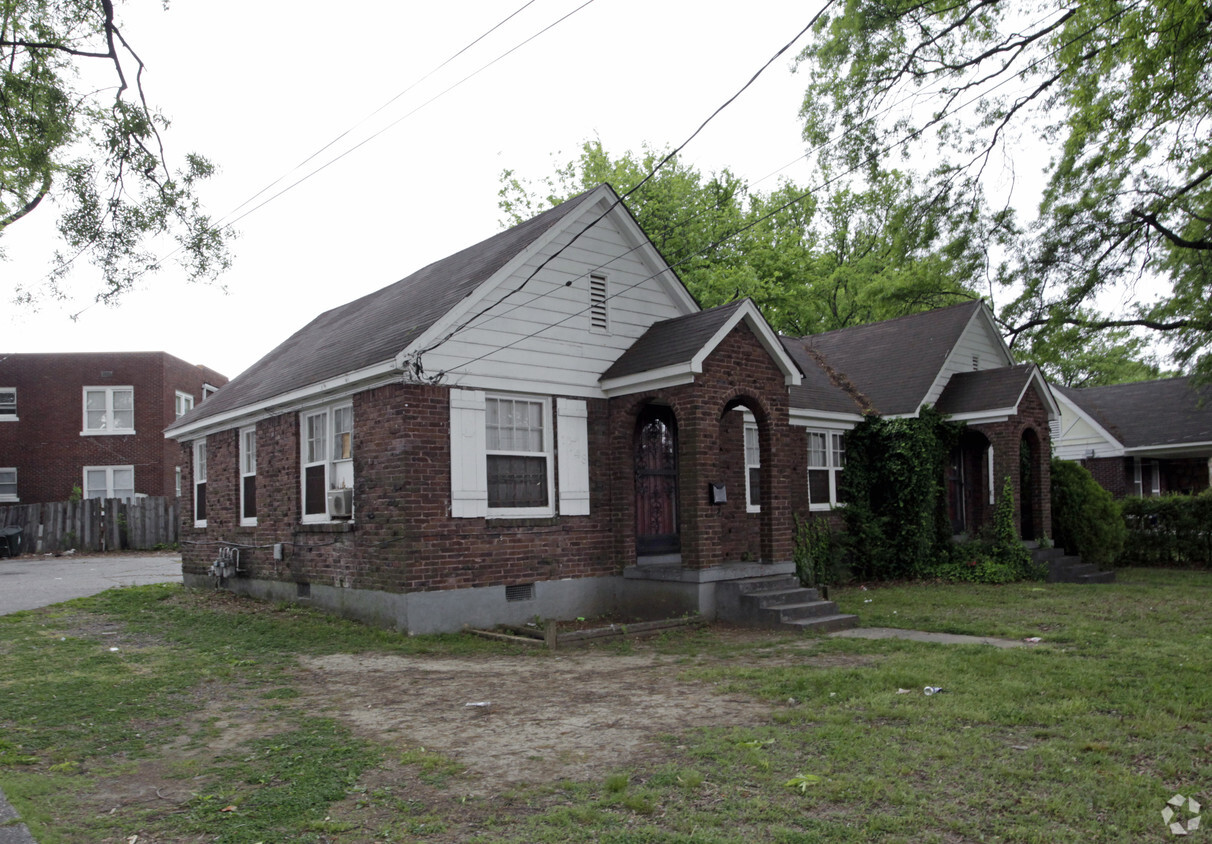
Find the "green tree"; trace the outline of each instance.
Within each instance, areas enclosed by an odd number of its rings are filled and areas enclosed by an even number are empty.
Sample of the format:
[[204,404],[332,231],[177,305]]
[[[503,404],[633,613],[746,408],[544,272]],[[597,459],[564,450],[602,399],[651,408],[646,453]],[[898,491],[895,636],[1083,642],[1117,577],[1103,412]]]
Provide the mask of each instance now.
[[728,170],[706,176],[673,157],[633,192],[667,155],[650,147],[612,159],[598,140],[584,143],[580,155],[535,186],[505,171],[499,196],[506,226],[606,181],[622,194],[631,213],[698,300],[707,308],[745,297],[752,298],[776,330],[799,336],[926,310],[977,296],[968,281],[980,272],[985,258],[976,217],[955,216],[951,206],[919,196],[911,179],[900,173],[881,173],[866,191],[840,187],[813,193],[787,180],[768,193],[756,192]]
[[[914,160],[939,162],[926,176],[928,190],[967,196],[975,208],[982,204],[979,189],[989,168],[1020,151],[1020,171],[1042,168],[1047,179],[1036,220],[1013,233],[1006,271],[998,279],[1015,285],[1016,298],[1001,312],[1011,336],[1045,326],[1072,325],[1101,330],[1141,326],[1166,334],[1178,361],[1212,375],[1212,305],[1207,294],[1212,272],[1212,16],[1207,3],[1184,0],[1089,0],[1074,4],[1047,5],[989,0],[925,3],[914,0],[846,0],[816,26],[814,39],[799,58],[809,80],[802,110],[806,138],[827,166],[863,172],[879,169],[895,150]],[[1094,296],[1110,287],[1133,297],[1123,312],[1110,315],[1093,307]],[[1141,279],[1165,280],[1159,297],[1131,292]]]
[[[50,283],[53,289],[78,258],[85,257],[102,271],[103,285],[96,299],[113,302],[142,274],[158,268],[155,239],[164,234],[175,240],[180,262],[192,280],[211,280],[229,266],[230,230],[217,227],[201,206],[195,189],[214,172],[209,160],[192,153],[174,170],[168,162],[160,136],[169,120],[148,105],[142,85],[144,65],[121,31],[112,0],[0,0],[0,238],[50,198],[62,209],[57,225],[66,251],[56,252]],[[35,287],[17,288],[18,299],[29,301],[39,294]]]

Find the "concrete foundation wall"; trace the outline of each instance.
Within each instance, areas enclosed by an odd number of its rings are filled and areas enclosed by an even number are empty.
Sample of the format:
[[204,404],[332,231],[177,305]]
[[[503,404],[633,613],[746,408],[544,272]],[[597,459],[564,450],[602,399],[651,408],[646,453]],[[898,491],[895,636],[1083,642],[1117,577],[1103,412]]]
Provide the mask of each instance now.
[[[280,581],[237,577],[227,580],[221,587],[234,593],[268,601],[293,603],[317,608],[365,623],[414,634],[427,634],[457,632],[467,627],[492,627],[503,624],[523,624],[538,618],[566,619],[597,615],[625,609],[628,602],[621,598],[623,579],[619,577],[586,578],[534,583],[533,599],[508,600],[505,586],[480,587],[435,592],[395,593],[376,590],[342,588],[310,583],[301,593],[300,584]],[[192,588],[213,589],[216,582],[209,576],[185,574],[185,585]]]

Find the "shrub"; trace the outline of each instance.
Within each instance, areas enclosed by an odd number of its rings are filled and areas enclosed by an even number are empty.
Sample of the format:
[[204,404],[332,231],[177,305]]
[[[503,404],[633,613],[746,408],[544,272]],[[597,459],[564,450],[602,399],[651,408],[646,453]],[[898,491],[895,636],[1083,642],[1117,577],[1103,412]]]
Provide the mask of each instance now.
[[996,507],[990,538],[968,542],[954,547],[946,558],[930,567],[926,575],[948,581],[999,584],[1028,579],[1043,579],[1047,572],[1046,567],[1035,564],[1030,553],[1023,544],[1014,525],[1015,502],[1013,485],[1007,476],[1001,497]]
[[1115,562],[1124,547],[1127,531],[1119,505],[1105,489],[1098,484],[1088,470],[1074,462],[1053,458],[1051,466],[1051,488],[1053,537],[1057,546],[1081,556],[1084,561],[1106,568]]
[[1128,537],[1120,560],[1122,564],[1149,565],[1212,566],[1212,491],[1207,491],[1197,496],[1169,495],[1158,498],[1128,498],[1121,504]]

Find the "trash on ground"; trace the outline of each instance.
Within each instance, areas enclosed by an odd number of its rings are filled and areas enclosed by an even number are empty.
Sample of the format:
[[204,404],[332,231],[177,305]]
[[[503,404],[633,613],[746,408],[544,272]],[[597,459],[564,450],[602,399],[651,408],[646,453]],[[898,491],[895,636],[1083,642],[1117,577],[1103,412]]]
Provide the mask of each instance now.
[[930,696],[939,693],[943,691],[942,687],[936,686],[932,686],[928,685],[924,687],[923,693],[927,696]]

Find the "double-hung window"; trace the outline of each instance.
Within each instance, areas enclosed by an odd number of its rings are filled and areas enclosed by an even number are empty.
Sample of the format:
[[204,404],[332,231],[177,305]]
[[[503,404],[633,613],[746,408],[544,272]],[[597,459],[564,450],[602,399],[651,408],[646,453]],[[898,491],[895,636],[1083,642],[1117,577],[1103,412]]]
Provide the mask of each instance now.
[[15,388],[0,388],[0,421],[17,421],[17,392]]
[[334,515],[329,512],[329,491],[352,490],[354,485],[353,462],[353,406],[346,404],[301,413],[301,421],[303,522],[326,522]]
[[551,472],[549,404],[543,399],[489,397],[485,399],[486,464],[489,514],[499,510],[504,515],[549,515],[551,511]]
[[807,435],[808,439],[808,484],[810,509],[816,510],[834,508],[839,502],[838,489],[841,472],[845,464],[845,441],[843,432],[809,431]]
[[759,436],[759,430],[756,424],[746,423],[744,427],[744,448],[746,479],[746,503],[748,512],[760,512],[760,470],[761,466]]
[[193,478],[194,500],[194,519],[195,527],[207,527],[207,500],[206,496],[207,478],[207,446],[205,440],[194,443],[194,467]]
[[86,498],[110,498],[131,499],[135,497],[134,466],[86,466],[83,470],[84,487],[82,495]]
[[1134,471],[1133,484],[1136,497],[1160,497],[1160,476],[1159,465],[1156,460],[1144,459],[1137,457],[1134,461]]
[[17,468],[0,468],[0,502],[15,502],[19,500],[18,493],[18,486],[17,482],[18,472]]
[[83,433],[87,435],[108,434],[134,434],[134,414],[133,387],[85,387],[83,392],[84,404],[84,426]]
[[180,391],[176,391],[175,396],[175,417],[179,418],[194,408],[194,398],[191,394]]
[[254,427],[241,430],[239,434],[240,490],[241,525],[254,527],[257,523],[256,482],[256,431]]

